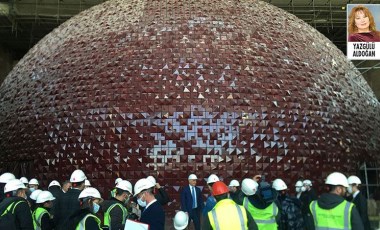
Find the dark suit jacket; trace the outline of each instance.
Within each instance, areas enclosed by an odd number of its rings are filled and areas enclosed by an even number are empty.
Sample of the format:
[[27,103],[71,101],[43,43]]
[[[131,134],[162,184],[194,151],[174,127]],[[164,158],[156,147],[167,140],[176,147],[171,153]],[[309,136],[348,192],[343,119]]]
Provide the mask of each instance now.
[[68,219],[69,217],[77,211],[80,210],[80,203],[78,200],[79,195],[81,192],[81,190],[75,189],[70,189],[68,192],[63,194],[57,199],[55,211],[54,221],[57,227],[58,226],[63,225]]
[[152,230],[164,230],[165,224],[165,214],[163,209],[161,205],[158,201],[156,201],[143,211],[141,215],[140,221],[144,223],[149,224],[149,229]]
[[364,227],[365,230],[370,230],[370,224],[368,216],[367,201],[365,197],[363,196],[361,192],[358,193],[358,194],[352,201],[355,205],[358,211],[363,223]]
[[[189,185],[188,185],[183,188],[180,196],[181,202],[181,210],[185,212],[191,213],[192,208],[193,200]],[[198,210],[202,210],[204,205],[202,196],[201,191],[198,187],[195,187],[197,203],[197,208]]]

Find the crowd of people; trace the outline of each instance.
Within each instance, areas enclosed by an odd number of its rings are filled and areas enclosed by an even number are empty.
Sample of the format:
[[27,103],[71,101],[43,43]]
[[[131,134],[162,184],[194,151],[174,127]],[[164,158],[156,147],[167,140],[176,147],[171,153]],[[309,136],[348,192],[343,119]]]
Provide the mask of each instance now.
[[[318,196],[314,188],[311,180],[297,181],[295,185],[296,196],[290,196],[288,186],[282,179],[278,178],[269,183],[262,177],[258,175],[253,178],[246,178],[241,181],[231,180],[228,185],[220,180],[217,175],[211,174],[207,179],[207,185],[210,193],[205,202],[201,189],[197,186],[198,178],[195,174],[188,175],[188,185],[181,188],[180,199],[181,210],[176,212],[171,225],[176,229],[186,229],[192,223],[195,230],[251,229],[268,230],[276,229],[287,230],[338,229],[370,230],[366,199],[360,192],[361,180],[356,176],[346,177],[343,173],[333,172],[326,178],[325,183],[329,191]],[[110,191],[109,198],[105,201],[97,189],[93,187],[83,171],[78,169],[71,174],[70,180],[66,181],[61,184],[55,180],[51,181],[47,190],[40,189],[38,180],[34,178],[29,180],[22,176],[19,180],[11,173],[3,173],[0,177],[0,229],[50,230],[54,229],[77,230],[90,230],[107,229],[111,230],[126,229],[135,229],[131,226],[139,226],[143,229],[158,230],[168,229],[169,223],[165,224],[165,213],[163,208],[170,200],[168,193],[152,176],[138,180],[133,187],[129,181],[119,178],[115,179],[115,187]]]

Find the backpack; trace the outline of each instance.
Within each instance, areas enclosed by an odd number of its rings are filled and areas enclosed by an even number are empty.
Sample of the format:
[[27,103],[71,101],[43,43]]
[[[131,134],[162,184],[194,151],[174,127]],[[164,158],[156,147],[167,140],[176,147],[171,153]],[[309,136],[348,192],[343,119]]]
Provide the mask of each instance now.
[[14,213],[16,206],[22,202],[27,202],[22,198],[16,197],[14,198],[4,199],[0,204],[0,229],[15,230],[17,229],[17,226],[16,226]]

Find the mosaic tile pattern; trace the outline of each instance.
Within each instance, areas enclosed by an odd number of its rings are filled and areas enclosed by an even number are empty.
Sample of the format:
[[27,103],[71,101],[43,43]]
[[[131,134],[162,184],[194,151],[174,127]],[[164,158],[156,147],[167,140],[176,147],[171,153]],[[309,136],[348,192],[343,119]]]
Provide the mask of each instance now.
[[[63,24],[44,38],[19,62],[0,88],[0,131],[1,171],[29,163],[28,173],[37,176],[45,186],[52,179],[66,180],[74,169],[81,168],[86,172],[93,185],[105,194],[118,176],[135,182],[142,177],[154,174],[160,183],[166,186],[173,199],[168,210],[178,209],[179,187],[187,184],[187,176],[194,172],[201,178],[207,178],[210,173],[215,173],[227,182],[234,178],[250,177],[258,173],[266,173],[269,180],[279,177],[292,184],[301,176],[312,179],[316,185],[323,183],[323,178],[333,170],[355,173],[361,162],[379,163],[380,129],[380,106],[370,88],[355,68],[329,40],[298,18],[264,2],[256,1],[222,1],[218,0],[198,1],[181,0],[161,1],[147,0],[123,1],[110,1],[83,12]],[[205,180],[198,183],[203,188]]]

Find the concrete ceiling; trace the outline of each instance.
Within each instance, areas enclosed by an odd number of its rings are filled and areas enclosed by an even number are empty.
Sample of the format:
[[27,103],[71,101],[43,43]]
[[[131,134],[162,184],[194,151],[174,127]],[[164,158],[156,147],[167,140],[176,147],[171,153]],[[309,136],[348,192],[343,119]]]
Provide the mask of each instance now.
[[[9,51],[15,60],[22,58],[26,52],[42,38],[56,27],[71,17],[88,8],[106,1],[107,0],[0,0],[0,47]],[[334,43],[344,53],[346,53],[346,4],[380,4],[380,0],[264,0],[295,15],[303,20],[318,30]],[[380,61],[354,61],[356,65],[380,99],[380,80],[378,80],[380,65]]]

